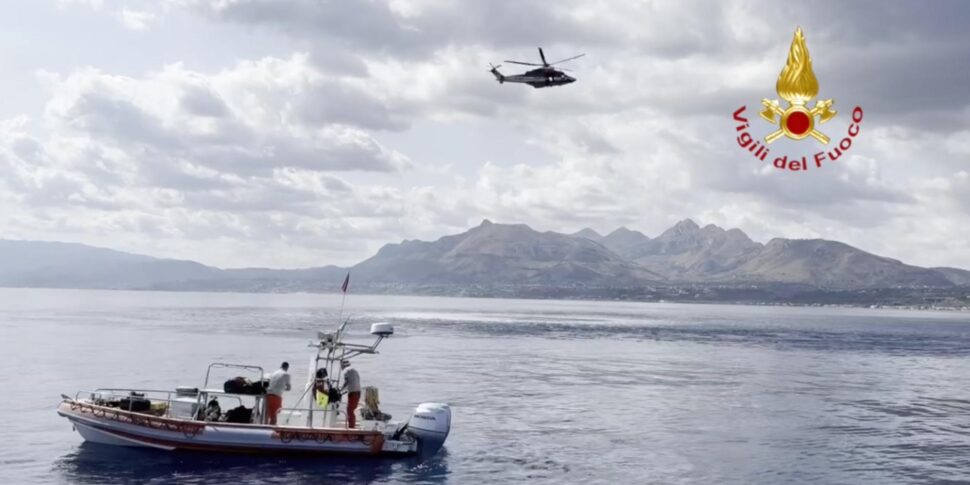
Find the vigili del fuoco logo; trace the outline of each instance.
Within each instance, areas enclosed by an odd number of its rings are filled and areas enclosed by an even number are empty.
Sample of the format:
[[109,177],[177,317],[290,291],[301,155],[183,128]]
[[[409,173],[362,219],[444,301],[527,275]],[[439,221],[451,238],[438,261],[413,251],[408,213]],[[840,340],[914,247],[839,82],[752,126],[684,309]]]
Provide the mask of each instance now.
[[[786,63],[777,80],[776,89],[778,96],[788,103],[783,107],[777,99],[763,99],[760,117],[777,128],[764,137],[764,143],[754,139],[748,131],[750,124],[745,116],[746,106],[742,106],[733,113],[733,119],[737,122],[736,131],[740,132],[736,142],[760,161],[769,160],[770,144],[783,136],[793,140],[802,140],[810,137],[820,144],[829,146],[830,138],[819,128],[838,114],[833,108],[834,99],[817,100],[812,108],[807,105],[818,95],[819,85],[812,68],[812,59],[809,54],[803,32],[799,26],[795,32]],[[824,162],[837,160],[851,148],[854,139],[858,136],[863,115],[862,107],[856,106],[851,113],[851,122],[845,136],[834,146],[815,153],[811,157],[782,155],[772,159],[773,166],[779,169],[795,171],[808,171],[810,167],[821,168]]]

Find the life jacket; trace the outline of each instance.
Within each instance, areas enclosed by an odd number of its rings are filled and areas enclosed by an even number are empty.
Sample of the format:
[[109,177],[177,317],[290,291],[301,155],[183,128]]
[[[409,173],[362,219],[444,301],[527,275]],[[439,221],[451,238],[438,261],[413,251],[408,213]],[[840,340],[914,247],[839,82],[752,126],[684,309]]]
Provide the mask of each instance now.
[[318,405],[322,408],[326,408],[329,403],[329,398],[328,393],[316,391],[316,401]]

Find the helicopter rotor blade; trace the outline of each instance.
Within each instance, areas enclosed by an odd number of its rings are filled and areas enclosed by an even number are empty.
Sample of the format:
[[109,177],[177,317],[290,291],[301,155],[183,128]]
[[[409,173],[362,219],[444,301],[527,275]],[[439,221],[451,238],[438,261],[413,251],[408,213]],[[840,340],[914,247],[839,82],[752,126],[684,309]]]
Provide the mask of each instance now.
[[538,47],[538,50],[540,54],[540,56],[542,60],[543,66],[547,66],[551,65],[546,61],[543,50],[541,47]]
[[542,64],[538,64],[525,62],[509,60],[508,60],[503,61],[503,62],[522,65],[533,66],[543,67],[543,65]]
[[585,56],[585,53],[578,55],[568,58],[557,61],[550,64],[548,65],[553,65],[561,63],[579,58]]

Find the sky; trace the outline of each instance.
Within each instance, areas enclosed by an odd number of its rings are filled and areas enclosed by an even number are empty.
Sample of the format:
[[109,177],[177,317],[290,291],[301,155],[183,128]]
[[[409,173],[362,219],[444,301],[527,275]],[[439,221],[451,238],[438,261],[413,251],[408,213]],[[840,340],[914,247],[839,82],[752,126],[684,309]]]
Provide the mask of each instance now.
[[[588,227],[605,234],[622,225],[654,237],[681,219],[741,229],[760,243],[775,237],[834,239],[914,265],[970,267],[970,28],[970,3],[957,1],[776,2],[772,1],[388,0],[38,0],[0,5],[0,238],[77,242],[163,257],[190,259],[221,267],[301,267],[357,263],[387,243],[457,234],[482,221],[524,223],[543,231],[573,232]],[[843,157],[806,173],[777,170],[738,147],[732,112],[746,105],[753,136],[762,137],[773,129],[757,117],[762,98],[778,98],[775,86],[796,27],[802,26],[820,88],[818,99],[833,99],[837,117],[818,128],[838,142],[845,134],[855,105],[864,109],[859,135]],[[587,54],[566,64],[578,82],[545,90],[494,81],[487,66],[508,59],[537,62],[540,45],[550,60]],[[771,154],[812,155],[821,149],[818,142],[783,140],[771,144]],[[523,67],[504,63],[505,74],[519,74]]]

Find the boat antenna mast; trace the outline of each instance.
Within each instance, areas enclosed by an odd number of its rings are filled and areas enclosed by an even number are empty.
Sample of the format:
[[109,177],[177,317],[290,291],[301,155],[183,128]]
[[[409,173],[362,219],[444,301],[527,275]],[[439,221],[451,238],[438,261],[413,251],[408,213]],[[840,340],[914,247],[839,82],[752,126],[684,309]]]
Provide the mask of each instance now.
[[[316,373],[320,366],[321,355],[326,348],[326,357],[323,358],[328,377],[333,375],[335,353],[339,345],[348,321],[341,322],[346,300],[347,290],[349,286],[350,273],[348,272],[341,286],[341,302],[338,314],[338,327],[336,332],[330,333],[318,332],[317,342],[309,345],[317,348],[316,356],[312,358],[306,388],[297,405],[298,406],[310,391],[314,389],[316,384]],[[307,424],[311,426],[314,410],[315,396],[311,396],[307,403]],[[331,386],[335,382],[339,383],[339,374],[336,381],[331,379]]]
[[[342,342],[349,322],[349,318],[340,323],[336,331],[332,333],[322,332],[317,332],[317,342],[309,345],[317,349],[317,353],[314,359],[311,374],[308,378],[308,390],[314,386],[316,370],[319,366],[320,360],[324,360],[331,385],[340,385],[343,369],[340,363],[362,354],[377,354],[377,348],[383,340],[394,333],[393,325],[389,323],[372,323],[369,334],[376,336],[376,340],[369,345]],[[341,287],[342,297],[339,318],[342,319],[343,309],[349,283],[350,274],[348,273]],[[312,421],[314,398],[308,401],[308,423]]]
[[[339,344],[343,339],[345,329],[349,322],[349,317],[347,320],[343,320],[342,314],[343,314],[345,302],[349,285],[350,273],[348,272],[341,286],[341,293],[342,293],[340,309],[338,313],[338,320],[339,326],[334,341],[335,346]],[[334,361],[329,354],[328,357],[328,374],[331,374],[334,370]],[[342,368],[338,365],[336,370],[337,374],[337,384],[339,384],[342,372]],[[347,352],[344,348],[341,353],[340,360],[342,360]],[[332,354],[334,349],[329,353]]]

